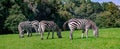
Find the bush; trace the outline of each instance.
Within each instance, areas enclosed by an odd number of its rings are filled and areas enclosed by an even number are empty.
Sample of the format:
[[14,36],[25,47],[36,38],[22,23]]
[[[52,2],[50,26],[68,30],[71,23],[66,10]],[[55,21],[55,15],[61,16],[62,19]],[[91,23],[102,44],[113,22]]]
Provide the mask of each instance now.
[[14,33],[18,33],[18,29],[17,28],[19,23],[26,20],[25,16],[21,14],[17,14],[19,15],[16,14],[15,15],[11,15],[6,19],[5,23],[5,27],[12,31]]

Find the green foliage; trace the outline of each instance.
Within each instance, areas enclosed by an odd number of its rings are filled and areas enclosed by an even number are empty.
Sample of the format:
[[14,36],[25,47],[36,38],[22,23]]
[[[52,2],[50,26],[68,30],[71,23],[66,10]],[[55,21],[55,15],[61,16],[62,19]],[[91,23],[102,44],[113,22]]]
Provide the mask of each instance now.
[[120,24],[120,23],[118,23],[118,22],[120,18],[119,19],[120,15],[120,14],[117,13],[120,12],[120,11],[116,5],[111,2],[108,3],[103,3],[104,11],[98,14],[96,19],[96,23],[99,24],[99,27],[120,27],[118,24],[119,24]]
[[[15,0],[15,3],[21,8],[17,9],[20,10],[22,13],[27,19],[31,21],[32,20],[34,20],[36,15],[35,15],[34,11],[31,10],[36,7],[33,6],[35,5],[30,2],[34,2],[33,3],[35,2],[31,0],[24,0],[26,1],[22,0]],[[24,2],[27,1],[29,2]],[[33,7],[30,7],[31,6]]]
[[109,26],[112,22],[111,23],[111,19],[109,19],[111,16],[110,17],[111,13],[107,11],[103,12],[102,12],[98,15],[96,16],[99,16],[95,19],[97,19],[96,23],[97,21],[97,24],[101,24],[98,26],[103,27],[103,26],[106,27],[111,27]]
[[86,9],[87,7],[85,3],[84,3],[79,6],[81,7],[78,7],[75,11],[75,13],[80,15],[80,16],[84,18],[84,17],[88,16],[86,14]]
[[77,31],[79,30],[74,31],[73,36],[73,40],[70,40],[69,37],[70,31],[63,31],[62,34],[63,38],[58,38],[55,32],[54,36],[55,34],[55,38],[53,39],[51,39],[52,35],[51,37],[52,34],[50,34],[49,39],[46,39],[47,35],[47,32],[45,32],[44,36],[44,40],[41,40],[39,34],[37,37],[36,34],[32,34],[34,35],[31,37],[27,37],[26,33],[25,36],[25,38],[19,38],[19,36],[20,35],[16,34],[0,35],[0,44],[1,42],[0,47],[2,49],[120,49],[120,36],[119,31],[120,33],[120,28],[107,28],[103,29],[99,29],[100,33],[99,35],[101,35],[97,38],[96,39],[93,35],[91,29],[88,34],[88,38],[87,39],[85,38],[81,39],[80,36],[81,38],[82,31]]
[[[120,11],[116,5],[114,3],[110,2],[99,3],[97,2],[93,2],[90,0],[1,0],[0,3],[0,20],[1,18],[0,25],[0,32],[4,32],[2,33],[6,32],[4,31],[9,32],[8,30],[12,31],[12,32],[16,33],[16,30],[13,29],[18,28],[14,26],[17,26],[19,22],[26,20],[31,20],[29,21],[36,20],[40,21],[43,20],[50,20],[55,21],[61,28],[63,27],[61,27],[63,23],[64,23],[66,19],[67,20],[71,18],[83,18],[90,19],[96,22],[99,28],[100,27],[105,27],[103,28],[110,27],[120,27]],[[21,18],[20,20],[18,19]],[[15,18],[17,19],[14,19]]]
[[10,15],[5,22],[5,27],[6,27],[14,33],[18,33],[18,24],[21,22],[26,20],[25,16],[21,14],[13,14],[15,15]]
[[103,8],[101,4],[97,2],[96,2],[92,3],[92,4],[94,11],[94,13],[98,13],[104,10],[103,9]]
[[[4,27],[4,22],[9,15],[9,8],[11,8],[11,7],[13,3],[14,2],[12,2],[9,0],[1,0],[0,3],[0,21],[1,19],[0,24],[0,34],[5,34],[3,33],[8,31],[7,28]],[[8,5],[9,5],[9,6],[8,7]]]
[[17,5],[16,5],[12,6],[12,7],[9,11],[10,15],[6,18],[5,25],[3,25],[14,33],[18,33],[18,29],[17,28],[19,23],[26,20],[25,16],[22,14],[21,15],[21,11],[17,9],[21,8]]

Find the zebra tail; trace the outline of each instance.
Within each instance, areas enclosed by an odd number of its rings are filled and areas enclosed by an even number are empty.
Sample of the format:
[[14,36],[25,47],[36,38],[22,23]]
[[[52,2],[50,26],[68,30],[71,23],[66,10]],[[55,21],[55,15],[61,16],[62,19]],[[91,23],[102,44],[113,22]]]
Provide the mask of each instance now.
[[66,25],[68,22],[67,20],[63,25],[63,29],[65,30],[66,29]]

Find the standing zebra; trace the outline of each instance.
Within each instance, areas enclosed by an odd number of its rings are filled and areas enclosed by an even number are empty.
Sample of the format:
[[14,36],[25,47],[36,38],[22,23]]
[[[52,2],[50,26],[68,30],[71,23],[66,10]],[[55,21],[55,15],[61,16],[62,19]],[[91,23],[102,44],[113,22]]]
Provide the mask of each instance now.
[[90,20],[84,19],[73,18],[69,20],[64,23],[63,28],[65,29],[67,22],[70,30],[70,38],[72,41],[73,37],[72,32],[76,29],[82,29],[83,30],[82,33],[82,37],[81,35],[82,39],[85,31],[86,35],[86,38],[88,38],[88,31],[90,27],[93,31],[93,33],[97,38],[98,36],[98,28],[94,22]]
[[24,36],[24,31],[28,32],[27,33],[28,38],[30,36],[32,36],[32,32],[31,34],[32,30],[32,25],[30,21],[26,21],[19,23],[18,28],[20,38],[23,38]]
[[43,35],[45,30],[48,30],[47,40],[48,39],[50,32],[51,30],[52,32],[52,40],[54,37],[54,31],[58,32],[57,33],[58,38],[62,38],[61,33],[61,31],[57,25],[57,24],[52,21],[46,21],[44,20],[40,22],[39,25],[38,31],[41,33],[41,40],[43,40]]

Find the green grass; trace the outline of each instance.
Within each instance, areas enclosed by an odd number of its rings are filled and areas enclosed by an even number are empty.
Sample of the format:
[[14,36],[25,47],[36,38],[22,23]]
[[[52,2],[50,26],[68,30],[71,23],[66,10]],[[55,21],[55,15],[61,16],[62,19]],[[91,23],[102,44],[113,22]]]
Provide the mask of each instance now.
[[57,38],[56,33],[55,34],[55,39],[51,39],[51,33],[49,39],[46,39],[47,35],[46,37],[47,33],[45,32],[44,36],[44,40],[41,40],[39,34],[38,36],[35,34],[34,33],[32,37],[27,37],[25,34],[25,38],[19,38],[18,34],[14,34],[0,35],[0,49],[120,49],[120,28],[108,28],[106,29],[100,29],[99,32],[100,35],[99,38],[95,38],[92,34],[92,33],[91,29],[89,32],[89,36],[88,37],[90,38],[85,38],[81,39],[80,36],[81,38],[81,30],[78,30],[74,31],[73,36],[73,40],[70,40],[69,37],[69,31],[63,31],[62,34],[63,38]]

